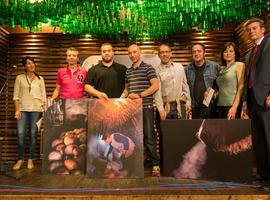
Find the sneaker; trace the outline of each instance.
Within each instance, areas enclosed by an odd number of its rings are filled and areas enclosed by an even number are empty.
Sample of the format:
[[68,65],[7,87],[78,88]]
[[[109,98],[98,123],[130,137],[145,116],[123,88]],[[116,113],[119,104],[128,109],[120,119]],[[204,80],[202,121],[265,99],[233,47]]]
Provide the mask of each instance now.
[[24,161],[22,160],[18,160],[16,164],[13,166],[13,170],[19,170],[23,164]]
[[27,168],[29,169],[33,169],[34,167],[33,160],[31,159],[28,160]]
[[152,169],[152,176],[156,176],[159,177],[160,175],[160,166],[153,166]]

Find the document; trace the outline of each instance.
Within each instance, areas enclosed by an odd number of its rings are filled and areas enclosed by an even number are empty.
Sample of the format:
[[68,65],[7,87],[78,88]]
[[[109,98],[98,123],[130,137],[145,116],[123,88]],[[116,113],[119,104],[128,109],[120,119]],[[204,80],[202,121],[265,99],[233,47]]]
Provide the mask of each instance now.
[[36,124],[38,128],[38,131],[40,131],[43,118],[42,116],[40,119],[40,120],[37,121]]
[[214,95],[215,90],[210,87],[207,89],[207,92],[208,94],[206,98],[204,98],[203,103],[206,107],[209,107],[209,105]]

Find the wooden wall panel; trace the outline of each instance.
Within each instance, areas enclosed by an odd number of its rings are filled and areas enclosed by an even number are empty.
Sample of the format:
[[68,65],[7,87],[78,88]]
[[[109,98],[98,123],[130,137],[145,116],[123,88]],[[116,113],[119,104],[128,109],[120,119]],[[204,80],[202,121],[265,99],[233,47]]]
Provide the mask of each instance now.
[[[8,122],[6,121],[7,115],[7,111],[6,107],[8,103],[8,85],[4,85],[7,79],[11,69],[9,68],[7,64],[8,52],[8,47],[9,43],[8,34],[9,34],[6,30],[1,27],[0,28],[0,92],[2,89],[2,93],[0,95],[0,137],[4,136],[5,132],[5,124]],[[5,141],[4,141],[1,143],[5,145]]]
[[4,29],[0,27],[0,87],[1,89],[5,81],[7,75],[6,66],[7,59],[8,43],[8,32]]

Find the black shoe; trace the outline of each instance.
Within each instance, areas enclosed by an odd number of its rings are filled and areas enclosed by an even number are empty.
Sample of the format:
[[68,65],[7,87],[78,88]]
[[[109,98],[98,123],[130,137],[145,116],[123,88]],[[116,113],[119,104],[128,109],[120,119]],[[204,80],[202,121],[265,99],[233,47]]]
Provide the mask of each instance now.
[[251,183],[254,185],[256,185],[260,187],[263,187],[269,184],[269,179],[267,178],[257,178]]
[[270,190],[270,184],[269,183],[261,187],[261,189],[266,190]]

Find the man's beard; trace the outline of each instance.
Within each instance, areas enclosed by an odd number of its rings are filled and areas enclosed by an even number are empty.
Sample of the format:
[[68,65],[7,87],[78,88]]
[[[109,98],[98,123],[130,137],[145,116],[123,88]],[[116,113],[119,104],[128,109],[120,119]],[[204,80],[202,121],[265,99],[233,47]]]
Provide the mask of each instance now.
[[106,63],[110,63],[113,59],[113,57],[112,57],[109,59],[103,58],[102,56],[102,61]]

